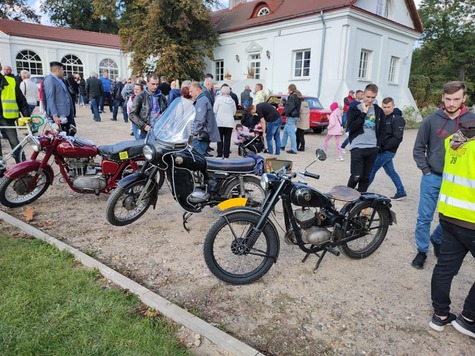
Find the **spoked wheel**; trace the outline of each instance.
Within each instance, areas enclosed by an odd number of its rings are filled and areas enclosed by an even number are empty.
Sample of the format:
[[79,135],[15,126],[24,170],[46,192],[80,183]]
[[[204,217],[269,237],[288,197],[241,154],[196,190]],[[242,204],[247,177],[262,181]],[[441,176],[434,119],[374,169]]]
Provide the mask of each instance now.
[[106,217],[109,223],[116,226],[122,226],[127,225],[137,220],[147,211],[150,206],[150,202],[152,194],[155,194],[155,187],[153,184],[148,187],[148,192],[144,194],[143,198],[139,200],[141,194],[145,187],[147,180],[139,181],[132,184],[126,188],[118,187],[113,191],[108,200],[106,211]]
[[[3,177],[0,181],[0,203],[11,208],[23,206],[38,199],[48,188],[51,182],[50,182],[48,177],[43,170],[39,173],[36,171],[26,173],[22,176],[18,178]],[[37,172],[38,174],[38,178],[35,185],[31,186],[33,180]]]
[[259,215],[245,212],[236,212],[219,218],[216,222],[210,229],[204,241],[204,257],[207,265],[211,272],[218,278],[225,282],[235,285],[249,284],[264,276],[272,266],[278,256],[279,248],[278,239],[273,228],[268,223],[254,245],[250,248],[245,244],[249,242],[248,235],[259,220]]
[[251,176],[243,176],[244,196],[241,192],[241,188],[240,184],[239,179],[235,179],[229,184],[224,193],[224,197],[229,198],[227,199],[241,197],[249,198],[246,205],[252,207],[258,207],[265,198],[265,192],[261,186],[259,178]]
[[387,209],[383,207],[372,207],[372,202],[365,202],[358,205],[351,210],[348,218],[353,221],[347,233],[347,236],[365,234],[365,236],[358,238],[343,245],[339,246],[340,251],[348,257],[354,259],[360,259],[368,257],[378,249],[387,234],[389,222],[389,213]]

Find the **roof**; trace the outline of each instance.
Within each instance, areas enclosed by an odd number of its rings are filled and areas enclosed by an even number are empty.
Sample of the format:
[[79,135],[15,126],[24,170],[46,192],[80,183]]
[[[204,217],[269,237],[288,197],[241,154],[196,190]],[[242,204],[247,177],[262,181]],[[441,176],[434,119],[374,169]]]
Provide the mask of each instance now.
[[115,48],[121,48],[119,36],[118,35],[95,32],[48,26],[17,21],[4,19],[0,19],[0,30],[8,35],[29,38],[78,44],[96,46],[94,47]]
[[[356,8],[355,4],[358,0],[321,0],[317,1],[301,0],[255,0],[253,1],[240,3],[231,9],[224,9],[211,13],[211,22],[215,25],[218,32],[223,33],[235,31],[274,23],[295,18],[318,14],[322,11],[329,11],[344,8]],[[413,0],[405,0],[407,6],[416,31],[423,33],[423,28],[422,23]],[[252,15],[262,6],[267,6],[270,11],[270,14],[258,17]]]

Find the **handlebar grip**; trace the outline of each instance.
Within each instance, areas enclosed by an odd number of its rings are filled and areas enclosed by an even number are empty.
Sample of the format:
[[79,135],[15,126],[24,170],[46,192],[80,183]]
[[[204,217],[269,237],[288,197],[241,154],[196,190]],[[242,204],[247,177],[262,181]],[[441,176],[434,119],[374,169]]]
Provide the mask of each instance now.
[[319,179],[320,177],[319,175],[307,172],[304,172],[304,176],[310,177],[315,179]]
[[284,165],[286,171],[290,169],[291,165],[289,162],[286,162]]

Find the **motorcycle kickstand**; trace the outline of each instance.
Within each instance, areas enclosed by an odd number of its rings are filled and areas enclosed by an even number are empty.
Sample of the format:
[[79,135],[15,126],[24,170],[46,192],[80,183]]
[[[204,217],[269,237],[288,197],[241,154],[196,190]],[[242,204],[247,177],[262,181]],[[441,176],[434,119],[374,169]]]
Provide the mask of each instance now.
[[319,257],[315,266],[313,270],[314,274],[316,272],[320,265],[320,264],[322,261],[324,257],[328,250],[327,249],[323,250],[323,251],[321,255],[315,254]]
[[185,230],[189,233],[190,231],[190,229],[186,226],[188,219],[194,214],[190,212],[185,212],[183,215],[182,220],[183,218],[183,226]]

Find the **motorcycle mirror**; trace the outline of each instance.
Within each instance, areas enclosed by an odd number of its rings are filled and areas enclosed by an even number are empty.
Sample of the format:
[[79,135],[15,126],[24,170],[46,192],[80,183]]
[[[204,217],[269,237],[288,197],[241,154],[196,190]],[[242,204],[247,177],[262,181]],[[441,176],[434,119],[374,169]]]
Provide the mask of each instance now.
[[325,161],[327,157],[326,153],[323,149],[319,148],[317,148],[316,151],[316,155],[317,159],[321,161]]

